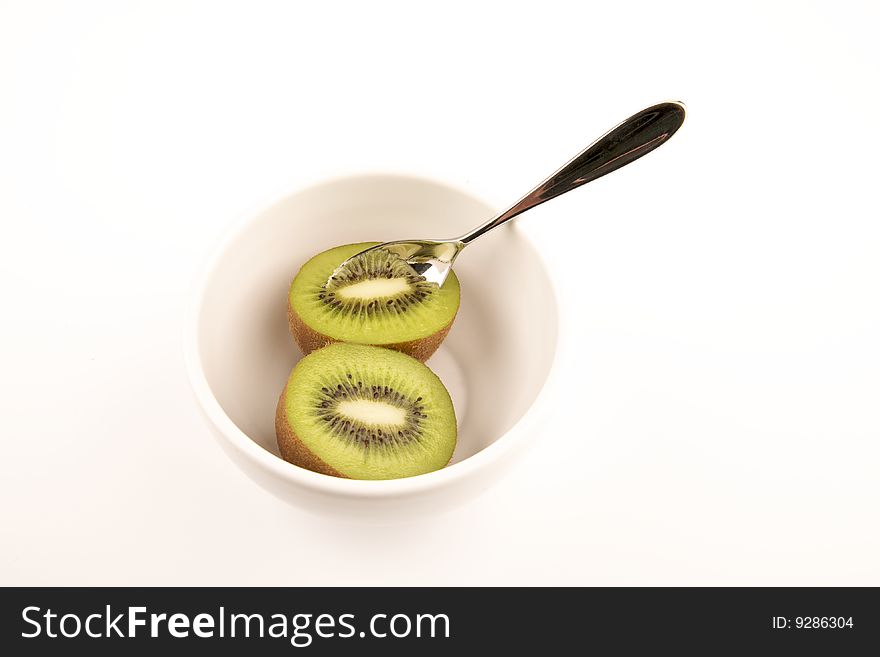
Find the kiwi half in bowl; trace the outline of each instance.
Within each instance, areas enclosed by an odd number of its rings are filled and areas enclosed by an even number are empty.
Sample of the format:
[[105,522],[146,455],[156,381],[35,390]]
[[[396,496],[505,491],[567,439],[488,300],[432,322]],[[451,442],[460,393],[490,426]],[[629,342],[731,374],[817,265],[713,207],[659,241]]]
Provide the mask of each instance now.
[[429,368],[410,356],[385,348],[339,343],[322,348],[303,358],[294,368],[278,402],[275,425],[278,445],[284,459],[299,466],[327,475],[357,479],[390,479],[414,476],[440,469],[450,461],[456,444],[457,425],[451,398],[441,381]]
[[433,354],[446,336],[458,311],[460,300],[460,287],[455,273],[451,272],[441,287],[426,281],[395,255],[382,250],[373,251],[356,261],[328,285],[328,279],[338,266],[349,257],[379,243],[367,242],[336,247],[318,254],[303,265],[291,284],[288,300],[288,320],[291,333],[305,355],[334,342],[375,345],[397,350],[410,355],[423,362]]

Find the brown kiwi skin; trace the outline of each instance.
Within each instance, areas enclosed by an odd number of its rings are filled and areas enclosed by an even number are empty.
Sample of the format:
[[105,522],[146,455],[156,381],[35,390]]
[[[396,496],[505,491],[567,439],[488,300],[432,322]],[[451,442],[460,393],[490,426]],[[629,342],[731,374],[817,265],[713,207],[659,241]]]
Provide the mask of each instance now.
[[[308,326],[295,311],[288,297],[288,319],[289,329],[292,336],[304,355],[333,343],[340,341],[320,333]],[[433,334],[417,340],[391,344],[380,344],[375,346],[393,349],[402,352],[415,358],[421,362],[425,362],[436,351],[447,335],[455,319],[455,314],[447,325]]]
[[287,392],[286,384],[277,406],[275,421],[276,438],[281,455],[284,460],[306,469],[322,474],[342,478],[348,478],[317,457],[299,438],[293,430],[287,419],[285,409],[285,400]]

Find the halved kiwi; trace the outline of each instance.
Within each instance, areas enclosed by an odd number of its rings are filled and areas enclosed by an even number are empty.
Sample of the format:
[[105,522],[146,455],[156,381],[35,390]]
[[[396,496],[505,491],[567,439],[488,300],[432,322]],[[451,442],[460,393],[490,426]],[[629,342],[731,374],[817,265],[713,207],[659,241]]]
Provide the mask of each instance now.
[[460,291],[458,278],[451,272],[442,287],[426,281],[395,255],[383,250],[372,251],[357,261],[328,286],[328,279],[338,266],[349,257],[379,243],[370,242],[341,246],[320,253],[304,264],[292,282],[288,300],[288,316],[290,331],[305,355],[332,342],[376,345],[394,349],[410,355],[423,362],[431,356],[446,336],[459,309]]
[[441,469],[451,460],[456,443],[456,420],[450,396],[441,381],[429,368],[410,356],[392,350],[371,346],[337,343],[315,351],[301,359],[294,368],[278,402],[275,425],[278,445],[284,459],[299,466],[327,475],[357,479],[388,479],[408,477]]

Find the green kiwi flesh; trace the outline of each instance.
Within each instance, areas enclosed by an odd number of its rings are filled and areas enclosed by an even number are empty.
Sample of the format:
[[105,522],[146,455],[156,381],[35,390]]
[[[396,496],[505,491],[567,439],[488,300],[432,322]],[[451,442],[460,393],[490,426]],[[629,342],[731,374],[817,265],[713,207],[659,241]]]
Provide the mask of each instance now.
[[456,419],[449,394],[440,380],[429,368],[410,356],[393,350],[371,346],[337,343],[315,351],[301,359],[294,368],[279,400],[276,415],[276,436],[282,457],[291,463],[323,474],[354,479],[394,479],[424,474],[444,467],[451,459],[456,443]]
[[288,300],[288,320],[291,333],[304,354],[334,342],[375,345],[402,351],[424,362],[435,351],[447,334],[458,311],[460,300],[460,287],[455,273],[451,272],[441,288],[424,280],[406,263],[387,251],[377,250],[357,259],[328,285],[328,279],[338,266],[347,258],[379,243],[367,242],[336,247],[318,254],[303,265],[291,284]]

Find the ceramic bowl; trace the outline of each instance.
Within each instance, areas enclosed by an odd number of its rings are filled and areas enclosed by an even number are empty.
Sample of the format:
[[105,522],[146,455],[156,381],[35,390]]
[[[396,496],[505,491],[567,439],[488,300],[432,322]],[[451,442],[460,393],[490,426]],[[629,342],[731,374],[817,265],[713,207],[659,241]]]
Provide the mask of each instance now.
[[[277,398],[301,354],[288,332],[286,310],[288,286],[301,265],[313,255],[332,246],[359,241],[449,237],[462,233],[493,215],[495,209],[467,193],[431,180],[395,175],[365,175],[334,180],[288,194],[244,218],[209,260],[197,288],[194,307],[185,336],[185,356],[195,396],[222,448],[249,477],[281,499],[323,513],[392,518],[444,509],[463,501],[489,486],[504,470],[522,446],[540,439],[543,398],[556,353],[558,316],[553,287],[543,263],[527,238],[512,225],[502,227],[470,246],[455,264],[461,284],[461,308],[447,339],[428,363],[450,390],[459,423],[458,444],[451,463],[440,471],[405,479],[382,481],[347,480],[314,473],[280,459],[273,426]],[[505,277],[492,276],[497,268]]]

